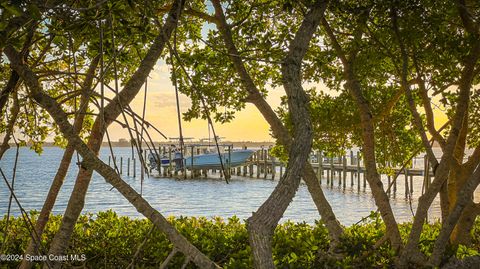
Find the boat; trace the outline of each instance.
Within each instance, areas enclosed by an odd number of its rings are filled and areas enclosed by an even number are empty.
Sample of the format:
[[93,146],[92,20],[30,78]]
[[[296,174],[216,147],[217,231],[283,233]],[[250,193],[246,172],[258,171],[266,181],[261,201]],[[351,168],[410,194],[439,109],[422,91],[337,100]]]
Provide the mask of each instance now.
[[[158,168],[157,159],[153,153],[150,153],[149,156],[149,163],[150,169],[156,169]],[[170,158],[165,155],[164,155],[160,157],[160,166],[162,167],[166,167],[170,166]],[[174,157],[173,155],[172,163],[176,163],[174,162],[179,159],[181,160],[181,154],[178,152],[173,152]]]
[[222,169],[219,154],[221,157],[223,162],[224,168],[231,168],[239,166],[245,164],[247,160],[255,151],[247,149],[243,149],[241,150],[233,150],[230,152],[224,152],[220,154],[216,153],[210,153],[191,156],[184,159],[184,167],[187,169]]

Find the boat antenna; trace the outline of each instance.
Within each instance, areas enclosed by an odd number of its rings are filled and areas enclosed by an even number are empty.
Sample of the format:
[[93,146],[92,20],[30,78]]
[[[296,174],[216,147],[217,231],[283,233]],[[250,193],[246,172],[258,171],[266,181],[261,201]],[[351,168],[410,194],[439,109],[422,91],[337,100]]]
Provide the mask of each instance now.
[[[170,49],[170,60],[172,68],[172,78],[174,83],[176,102],[177,116],[179,131],[179,140],[180,152],[180,156],[182,163],[182,168],[181,166],[182,173],[186,179],[186,175],[185,170],[183,163],[184,153],[184,140],[182,127],[181,114],[179,100],[178,86],[177,83],[176,69],[173,58],[174,58],[171,47]],[[176,50],[177,32],[177,27],[175,27],[174,32],[174,37],[173,45],[175,50]]]
[[[225,177],[225,180],[228,185],[229,181],[229,177],[230,177],[229,173],[226,173],[225,167],[223,161],[220,150],[217,137],[209,111],[204,98],[201,93],[198,89],[186,70],[179,56],[175,46],[172,48],[171,44],[168,42],[167,44],[171,53],[173,52],[173,54],[179,63],[180,66],[185,74],[187,78],[200,100],[202,104],[202,106],[207,117],[208,123],[211,127],[217,151],[219,158],[222,171]],[[175,34],[174,37],[175,39]]]

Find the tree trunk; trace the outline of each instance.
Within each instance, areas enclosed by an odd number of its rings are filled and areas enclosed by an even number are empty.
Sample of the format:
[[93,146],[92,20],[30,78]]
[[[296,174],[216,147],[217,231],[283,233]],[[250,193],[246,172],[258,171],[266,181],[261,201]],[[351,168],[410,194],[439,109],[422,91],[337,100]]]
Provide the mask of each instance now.
[[[137,210],[151,221],[155,226],[161,230],[172,243],[176,247],[198,266],[201,268],[220,268],[202,253],[184,237],[156,210],[141,196],[118,175],[114,169],[103,163],[75,133],[60,105],[52,98],[41,91],[41,87],[37,80],[32,72],[24,73],[26,80],[30,80],[30,87],[33,92],[32,97],[52,116],[62,132],[83,158],[82,167],[87,167],[91,171],[90,169],[94,169],[109,183],[119,191]],[[17,68],[25,70],[19,63],[9,56],[9,58]],[[32,83],[32,78],[37,81]]]
[[[373,197],[382,217],[385,223],[387,236],[395,249],[399,249],[402,244],[400,234],[398,228],[389,200],[388,196],[384,190],[382,181],[376,167],[374,126],[373,117],[368,102],[363,95],[361,86],[357,78],[352,62],[348,59],[346,54],[338,42],[336,37],[326,19],[322,19],[322,23],[344,68],[345,87],[349,91],[356,103],[360,113],[362,132],[362,149],[366,171],[366,178],[372,191]],[[361,38],[361,31],[357,31],[356,39]],[[350,59],[354,59],[356,55],[351,55]]]
[[[442,216],[446,215],[446,218],[454,209],[460,192],[466,184],[468,179],[473,171],[467,168],[463,163],[463,159],[465,151],[468,131],[468,113],[464,118],[462,126],[454,153],[454,157],[456,161],[457,165],[452,167],[448,180],[448,192],[449,207],[445,214],[442,207]],[[477,215],[475,205],[473,201],[473,197],[471,197],[460,217],[457,224],[451,234],[450,241],[453,245],[464,244],[468,244],[471,240],[470,231],[474,223],[474,221]]]
[[411,259],[420,254],[418,247],[418,242],[423,228],[423,224],[428,213],[428,209],[442,186],[447,180],[450,170],[450,164],[454,159],[454,152],[461,129],[463,125],[463,121],[468,110],[470,90],[474,73],[474,68],[480,53],[480,42],[476,42],[473,47],[470,53],[466,59],[459,85],[460,90],[455,113],[452,123],[451,129],[446,143],[443,155],[435,172],[435,177],[427,191],[419,199],[417,209],[411,231],[406,246],[397,263],[398,268],[407,268]]
[[441,187],[439,192],[440,201],[441,217],[442,223],[448,216],[448,214],[451,202],[449,201],[448,194],[448,179]]
[[[150,220],[161,230],[165,233],[167,238],[181,251],[200,268],[218,268],[218,266],[202,253],[184,237],[157,211],[132,188],[125,182],[121,178],[116,171],[101,161],[91,149],[75,134],[74,130],[61,106],[52,98],[43,92],[42,86],[39,82],[37,77],[21,60],[17,51],[11,46],[7,46],[5,52],[10,61],[10,65],[16,70],[25,81],[31,91],[30,96],[52,116],[61,131],[67,139],[75,148],[83,158],[81,171],[90,171],[94,169],[101,175],[127,199],[136,209]],[[173,6],[171,13],[165,27],[168,29],[168,25],[172,23],[175,24],[183,5],[183,1],[176,1]],[[132,97],[127,100],[131,101],[136,92],[124,93],[123,96]],[[114,106],[113,110],[120,106]]]
[[[184,4],[184,0],[177,0],[173,4],[168,17],[160,33],[156,38],[139,67],[127,82],[121,92],[115,96],[111,102],[107,105],[97,118],[92,129],[88,145],[89,149],[96,155],[97,155],[101,146],[104,134],[107,127],[122,113],[123,107],[131,102],[141,88],[147,76],[153,68],[176,25]],[[49,253],[55,255],[63,255],[66,249],[75,224],[83,208],[86,193],[91,179],[92,169],[80,169],[74,188],[63,217],[61,226],[58,232],[53,239]],[[53,266],[57,268],[61,266],[61,262],[55,262]],[[34,85],[35,81],[30,81],[31,85]],[[13,51],[13,48],[8,49]]]
[[[289,153],[292,139],[288,131],[271,107],[265,100],[260,93],[253,80],[247,71],[242,60],[238,55],[240,55],[233,41],[232,34],[227,24],[223,11],[220,6],[213,1],[216,8],[216,18],[215,22],[222,35],[230,57],[245,89],[249,92],[248,102],[254,104],[270,126],[274,136],[279,144],[283,146]],[[332,241],[332,246],[338,243],[343,230],[326,198],[316,177],[316,175],[310,163],[306,162],[304,166],[303,178],[315,204],[321,216],[324,221]]]
[[310,193],[324,223],[327,228],[331,242],[331,249],[335,249],[340,243],[340,238],[343,233],[343,229],[336,217],[329,203],[324,194],[318,181],[314,170],[312,166],[308,161],[304,166],[303,180],[304,180]]
[[[300,178],[304,165],[307,161],[311,149],[312,139],[312,130],[308,106],[308,98],[302,87],[301,72],[301,64],[304,56],[307,50],[311,39],[318,26],[326,8],[326,2],[322,1],[316,1],[306,15],[301,25],[289,47],[289,51],[282,65],[282,80],[288,99],[288,104],[293,123],[294,131],[294,140],[290,149],[288,167],[286,174],[282,177],[274,190],[269,197],[253,215],[247,221],[247,228],[249,232],[249,240],[252,251],[255,268],[274,268],[271,245],[273,235],[275,228],[295,194],[300,183]],[[216,10],[220,9],[219,2],[216,2]]]
[[[473,226],[475,219],[478,214],[478,209],[476,205],[473,200],[473,194],[470,198],[463,211],[458,222],[453,230],[450,238],[450,242],[454,245],[462,244],[467,245],[471,242],[471,236],[470,231]],[[463,165],[452,170],[455,173],[451,173],[449,177],[449,187],[448,191],[450,204],[451,206],[447,212],[450,214],[454,210],[462,190],[468,182],[468,179],[471,175],[472,171]]]
[[473,193],[479,184],[480,182],[480,166],[475,171],[469,178],[462,188],[462,189],[459,193],[454,207],[447,219],[443,224],[439,235],[435,243],[429,262],[431,265],[436,267],[439,266],[446,247],[451,233],[456,226],[457,223],[462,214],[471,201]]
[[[69,142],[62,157],[59,167],[50,187],[49,191],[43,205],[35,226],[36,236],[41,237],[57,198],[59,192],[69,169],[75,149],[73,145]],[[92,61],[86,75],[82,88],[82,94],[79,107],[79,110],[75,118],[73,128],[76,135],[80,133],[88,106],[90,94],[93,90],[91,89],[96,68],[100,59],[97,55]],[[29,243],[25,252],[25,255],[35,255],[38,251],[38,247],[35,243],[37,240],[30,239]],[[33,263],[24,258],[19,268],[23,269],[32,268]]]
[[[69,168],[72,156],[74,152],[74,148],[69,144],[65,150],[58,169],[50,187],[49,191],[45,200],[39,216],[37,221],[35,225],[36,236],[40,239],[47,223],[57,197]],[[35,243],[40,240],[34,240],[31,238],[24,255],[38,255],[38,245]],[[23,259],[20,268],[23,269],[31,268],[34,264],[30,261]]]
[[129,185],[121,179],[114,169],[101,161],[96,155],[74,132],[66,117],[65,113],[55,100],[46,95],[42,92],[37,92],[33,96],[38,103],[48,111],[60,128],[62,132],[83,158],[82,167],[88,167],[81,170],[86,171],[92,171],[93,168],[109,183],[116,189],[136,208],[138,212],[142,214],[150,220],[155,226],[161,230],[172,243],[176,247],[200,268],[220,268],[202,253],[184,237],[169,223],[165,217],[156,210],[141,196]]
[[372,191],[373,197],[386,226],[387,235],[394,249],[399,250],[402,244],[398,226],[393,213],[388,196],[384,189],[380,176],[377,171],[375,155],[375,140],[374,129],[371,112],[367,101],[361,92],[361,87],[355,76],[356,76],[351,64],[344,65],[347,82],[346,86],[350,91],[353,97],[356,102],[360,112],[362,131],[362,139],[363,145],[362,150],[366,171],[366,178]]
[[18,97],[16,92],[14,92],[13,95],[13,103],[10,112],[10,117],[7,124],[6,129],[5,135],[3,139],[2,143],[0,146],[0,160],[1,160],[4,154],[10,147],[9,143],[12,135],[13,134],[15,125],[18,115],[20,109],[19,104]]
[[374,137],[374,129],[371,120],[371,114],[362,113],[361,119],[363,130],[362,134],[363,144],[362,152],[364,156],[364,160],[366,169],[366,177],[372,192],[376,204],[380,211],[382,218],[385,222],[387,235],[394,249],[399,250],[402,245],[402,243],[397,223],[394,216],[387,193],[385,192],[381,178],[377,171],[375,158]]
[[[0,118],[4,117],[3,116],[3,111],[8,99],[8,96],[15,90],[18,85],[19,79],[18,73],[12,70],[9,79],[7,83],[0,93]],[[0,158],[1,160],[1,155]]]
[[[84,206],[86,193],[87,191],[92,174],[92,169],[81,168],[79,172],[71,195],[62,219],[62,222],[59,229],[52,240],[48,255],[60,256],[66,254],[65,252],[69,245],[71,235],[73,231],[78,218]],[[58,261],[53,261],[54,268],[60,268],[62,263]],[[96,155],[98,155],[98,150],[96,151],[89,147],[92,152]]]
[[474,203],[472,195],[467,203],[459,219],[457,224],[453,230],[451,235],[450,240],[453,245],[460,245],[458,244],[466,245],[470,245],[472,242],[472,238],[471,231],[475,222],[476,218],[479,214],[478,205]]

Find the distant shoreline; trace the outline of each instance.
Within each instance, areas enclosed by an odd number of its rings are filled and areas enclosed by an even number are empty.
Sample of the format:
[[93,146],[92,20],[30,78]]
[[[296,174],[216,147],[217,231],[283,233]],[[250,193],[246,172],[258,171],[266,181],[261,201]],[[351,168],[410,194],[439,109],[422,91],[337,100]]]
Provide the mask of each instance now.
[[[261,142],[251,141],[222,141],[218,144],[232,145],[236,148],[243,147],[251,148],[270,147],[276,144],[273,142],[265,141]],[[111,142],[112,147],[131,147],[130,143],[125,141],[119,142],[118,141],[114,142]],[[173,145],[177,145],[179,143],[171,141],[170,142],[154,142],[155,146],[157,147]],[[187,145],[196,145],[200,144],[204,145],[209,143],[208,142],[190,141],[184,143]],[[51,142],[45,142],[42,147],[60,147]],[[102,142],[102,147],[108,147],[110,143],[106,142]],[[216,144],[214,142],[210,142],[212,146]],[[10,144],[11,148],[15,146],[15,144]],[[31,146],[28,143],[26,146],[27,147]],[[145,142],[142,146],[146,146]]]

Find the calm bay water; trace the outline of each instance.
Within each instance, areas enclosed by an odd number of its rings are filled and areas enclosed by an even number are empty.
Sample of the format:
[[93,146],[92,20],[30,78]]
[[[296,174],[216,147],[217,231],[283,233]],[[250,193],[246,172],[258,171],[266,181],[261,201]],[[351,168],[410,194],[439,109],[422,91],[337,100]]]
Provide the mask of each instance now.
[[[144,198],[155,208],[165,215],[184,216],[204,216],[208,217],[219,216],[226,218],[236,215],[241,219],[246,219],[256,210],[274,189],[279,180],[257,179],[233,177],[228,185],[220,178],[179,180],[171,178],[144,177],[143,185],[138,170],[136,178],[126,176],[126,159],[131,156],[131,148],[113,148],[119,164],[120,157],[124,158],[122,178],[138,191],[142,190]],[[40,156],[27,148],[21,148],[14,187],[15,193],[21,204],[27,210],[40,210],[58,166],[63,153],[61,148],[46,147]],[[345,225],[350,225],[357,222],[376,208],[369,189],[361,188],[358,193],[355,179],[355,186],[350,187],[350,179],[347,175],[347,188],[342,188],[336,180],[333,187],[327,186],[324,179],[322,186],[326,196],[341,223]],[[111,209],[122,215],[133,217],[142,217],[129,202],[100,176],[95,172],[89,188],[83,213],[96,212]],[[318,212],[303,181],[297,194],[281,221],[291,220],[299,222],[304,221],[312,223],[319,218]],[[391,202],[395,215],[399,221],[410,221],[412,217],[410,202],[404,198],[404,177],[400,175],[396,197],[392,197]],[[77,171],[75,154],[74,159],[53,211],[57,214],[63,214],[74,184]],[[0,166],[9,180],[11,180],[15,157],[15,149],[11,148],[0,162]],[[0,177],[0,215],[6,214],[10,195],[6,183]],[[415,177],[413,198],[419,197],[422,187],[422,177]],[[439,203],[437,198],[430,211],[430,219],[439,218]],[[102,148],[100,156],[107,163],[110,153],[108,148]],[[17,205],[13,200],[12,214],[17,215],[21,214]],[[415,198],[412,207],[416,210]],[[137,161],[137,171],[139,166]]]

